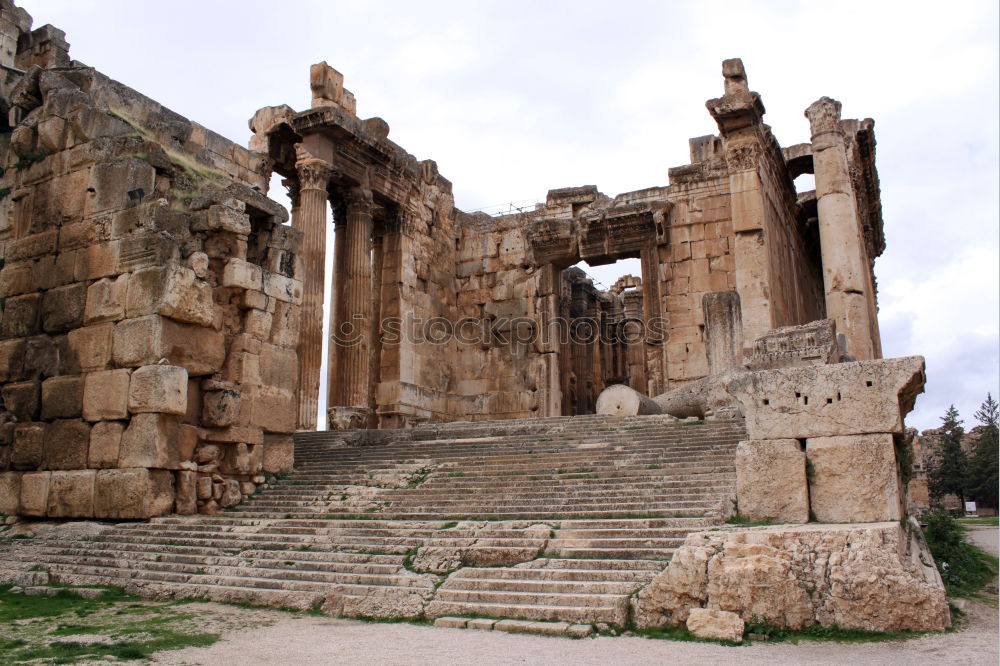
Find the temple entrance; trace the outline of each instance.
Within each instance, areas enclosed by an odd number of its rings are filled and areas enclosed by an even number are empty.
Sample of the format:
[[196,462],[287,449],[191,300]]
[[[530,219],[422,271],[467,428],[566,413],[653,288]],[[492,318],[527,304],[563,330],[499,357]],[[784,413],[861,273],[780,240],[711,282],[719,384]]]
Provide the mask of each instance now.
[[610,384],[624,384],[643,392],[647,390],[646,372],[641,261],[637,259],[624,259],[616,262],[592,267],[583,261],[562,271],[562,288],[559,305],[559,315],[565,329],[560,351],[560,368],[562,403],[562,415],[594,414],[598,395]]

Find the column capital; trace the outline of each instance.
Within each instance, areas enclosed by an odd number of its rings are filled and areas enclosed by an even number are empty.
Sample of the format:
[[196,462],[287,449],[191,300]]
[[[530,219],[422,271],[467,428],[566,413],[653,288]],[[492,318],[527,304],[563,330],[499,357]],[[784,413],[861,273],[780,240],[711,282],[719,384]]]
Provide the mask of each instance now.
[[299,185],[300,190],[320,190],[325,192],[333,169],[323,160],[316,158],[305,158],[296,162],[296,169],[298,173]]
[[373,195],[369,188],[361,186],[356,186],[348,189],[345,193],[343,199],[348,209],[367,208],[370,212],[373,202]]
[[830,132],[840,132],[840,125],[842,104],[838,101],[824,96],[812,104],[806,109],[804,114],[810,123],[811,133],[813,137]]

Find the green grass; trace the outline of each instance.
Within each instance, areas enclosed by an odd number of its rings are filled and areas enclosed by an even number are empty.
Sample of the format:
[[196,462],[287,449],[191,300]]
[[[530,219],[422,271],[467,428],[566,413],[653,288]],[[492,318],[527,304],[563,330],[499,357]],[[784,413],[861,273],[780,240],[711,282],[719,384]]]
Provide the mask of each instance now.
[[967,528],[953,518],[943,513],[936,513],[927,517],[924,532],[930,550],[934,558],[949,596],[956,597],[973,597],[984,587],[992,582],[998,571],[998,560],[967,541],[966,536]]
[[[158,651],[214,644],[219,636],[195,630],[185,631],[181,626],[196,617],[188,613],[174,613],[169,605],[146,605],[117,588],[110,588],[97,599],[83,599],[68,589],[60,589],[52,596],[30,596],[12,593],[9,586],[1,586],[0,592],[0,661],[7,663],[38,661],[49,663],[71,663],[100,660],[133,660],[146,659]],[[100,637],[86,642],[60,639],[75,636]]]
[[996,526],[1000,525],[1000,517],[996,516],[988,516],[984,517],[980,517],[960,518],[956,521],[963,525],[977,525]]
[[818,625],[812,625],[796,630],[778,627],[759,621],[752,621],[746,625],[745,634],[759,634],[766,635],[768,642],[790,642],[794,644],[800,641],[824,641],[856,643],[878,642],[882,641],[907,639],[922,636],[922,632],[905,631],[897,632],[876,632],[841,628],[836,625],[825,627]]
[[907,631],[899,632],[875,632],[852,629],[844,629],[835,625],[828,627],[814,625],[795,630],[774,626],[764,622],[754,621],[746,624],[743,644],[730,641],[699,638],[684,627],[668,626],[657,628],[634,630],[635,634],[646,638],[679,641],[713,643],[734,647],[744,645],[750,645],[755,642],[747,637],[751,634],[765,635],[768,642],[788,642],[796,645],[799,641],[825,641],[847,643],[863,643],[907,639],[921,636],[924,633]]
[[635,635],[650,639],[721,644],[732,647],[737,647],[742,644],[729,641],[722,641],[697,637],[684,627],[676,627],[669,625],[663,627],[646,629],[634,630]]

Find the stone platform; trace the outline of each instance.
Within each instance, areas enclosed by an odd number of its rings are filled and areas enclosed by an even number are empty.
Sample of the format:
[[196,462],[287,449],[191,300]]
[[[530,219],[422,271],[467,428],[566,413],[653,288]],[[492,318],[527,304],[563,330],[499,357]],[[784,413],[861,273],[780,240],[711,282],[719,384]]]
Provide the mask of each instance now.
[[677,423],[668,417],[613,418],[583,417],[439,425],[401,431],[314,433],[297,438],[296,472],[271,484],[235,510],[212,516],[170,517],[113,525],[82,537],[1,541],[0,581],[27,585],[50,581],[71,584],[119,585],[142,596],[161,598],[201,598],[308,609],[317,608],[338,616],[393,617],[473,616],[570,623],[627,625],[630,615],[629,597],[654,580],[689,533],[721,524],[735,492],[735,445],[746,435],[741,422]]

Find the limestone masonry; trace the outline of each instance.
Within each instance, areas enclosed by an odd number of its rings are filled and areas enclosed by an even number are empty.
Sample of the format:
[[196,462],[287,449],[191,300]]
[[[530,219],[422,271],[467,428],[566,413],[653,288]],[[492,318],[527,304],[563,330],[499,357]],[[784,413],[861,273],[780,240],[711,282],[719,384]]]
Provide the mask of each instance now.
[[[436,618],[443,625],[581,636],[628,626],[686,625],[695,635],[738,641],[754,618],[793,628],[816,624],[880,631],[944,629],[951,623],[941,580],[909,510],[924,500],[910,495],[914,440],[903,424],[925,382],[923,358],[882,359],[873,267],[885,247],[872,120],[842,120],[840,103],[825,96],[807,107],[811,142],[780,147],[739,58],[723,62],[723,95],[706,103],[720,134],[690,139],[691,164],[670,168],[667,183],[610,197],[591,185],[550,190],[534,209],[498,217],[456,209],[451,184],[430,159],[419,160],[391,141],[386,120],[361,117],[340,72],[322,62],[310,68],[311,108],[265,107],[251,116],[249,149],[239,146],[71,58],[64,33],[49,25],[34,30],[27,12],[0,0],[0,515],[36,539],[0,539],[0,582],[120,585],[147,597],[196,597],[317,609],[340,616]],[[625,258],[641,259],[641,272],[600,291],[574,263],[607,264]],[[83,540],[54,528],[15,522],[13,517],[129,520],[92,526]],[[291,215],[266,196],[272,173],[280,174],[292,201]],[[321,368],[325,289],[331,293],[329,367]],[[797,192],[795,178],[814,173],[815,191]],[[333,275],[324,275],[326,243],[333,242]],[[321,408],[328,414],[329,432],[315,432]],[[729,519],[775,524],[735,528]],[[319,395],[321,373],[328,373],[329,396]]]

